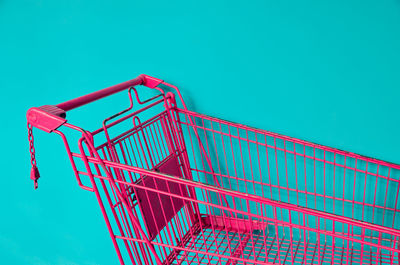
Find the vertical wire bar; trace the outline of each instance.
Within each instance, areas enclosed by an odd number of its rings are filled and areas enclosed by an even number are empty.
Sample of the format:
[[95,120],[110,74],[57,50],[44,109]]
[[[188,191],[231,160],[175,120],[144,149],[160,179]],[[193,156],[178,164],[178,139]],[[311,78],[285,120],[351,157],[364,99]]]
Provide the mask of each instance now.
[[365,206],[366,202],[365,204],[366,194],[366,189],[368,173],[368,161],[366,164],[365,177],[363,190],[363,194],[362,211],[362,216],[361,220],[364,221]]
[[[232,152],[233,164],[235,173],[235,177],[237,182],[237,187],[239,190],[239,179],[237,171],[236,162],[234,161],[236,161],[234,153],[233,145],[232,141],[232,137],[230,127],[228,124],[228,130],[229,134],[230,144]],[[240,201],[241,209],[243,209],[243,205],[241,200],[238,201]]]
[[[376,264],[379,264],[379,260],[381,257],[381,248],[379,247],[377,247],[376,262]],[[381,240],[382,232],[378,232],[378,245],[381,245]]]
[[317,185],[316,180],[317,180],[316,175],[316,149],[314,145],[313,150],[314,167],[314,206],[316,210],[317,208],[317,187],[316,189]]
[[[262,170],[261,169],[261,165],[259,149],[260,144],[257,137],[258,133],[255,133],[255,137],[257,153],[257,159],[259,171],[261,184],[261,193],[263,198],[265,198],[264,192],[264,188],[265,184],[263,178]],[[270,184],[271,186],[271,183]]]
[[[342,215],[345,216],[345,201],[346,195],[345,197],[346,188],[345,190],[346,184],[346,163],[347,157],[345,154],[344,158],[343,167],[344,170],[343,175],[343,192],[342,209]],[[346,232],[345,231],[345,225],[346,224],[342,223],[342,233]]]
[[[186,146],[185,138],[183,134],[182,123],[181,118],[180,120],[179,112],[175,109],[174,108],[173,123],[174,127],[171,127],[171,134],[173,130],[174,131],[173,135],[173,139],[176,141],[177,145],[177,158],[180,160],[181,164],[181,169],[184,174],[185,178],[193,180],[190,163]],[[193,191],[189,189],[191,196],[195,197],[195,194],[191,192]],[[197,207],[193,207],[193,211],[197,211]],[[190,215],[194,216],[194,213]],[[186,114],[185,117],[187,117]]]
[[275,157],[276,167],[277,175],[277,179],[278,193],[279,201],[283,201],[281,199],[281,188],[279,180],[279,172],[278,161],[277,148],[276,143],[276,139],[274,136],[274,141]]
[[351,241],[352,242],[351,247],[350,262],[350,264],[353,264],[353,257],[354,247],[354,243],[355,242]]
[[[297,158],[296,147],[296,143],[293,143],[293,147],[294,147],[293,151],[294,157],[294,164],[295,176],[296,188],[296,192],[297,206],[299,206],[300,205],[299,198],[298,178],[297,167],[297,161],[296,156]],[[300,221],[300,213],[298,210],[298,218]],[[301,234],[299,229],[299,237],[301,237]]]
[[[266,243],[267,239],[267,233],[269,238],[268,220],[267,222],[265,218],[265,217],[267,214],[266,204],[265,206],[264,202],[261,206],[262,209],[261,209],[263,216],[263,223],[267,223],[266,224],[267,229],[263,229],[263,244],[265,251],[265,261],[268,262],[267,245]],[[272,243],[271,244],[272,246]]]
[[[303,260],[302,264],[304,261],[307,262],[306,255],[307,257],[307,244],[306,229],[307,231],[306,227],[307,227],[309,227],[308,222],[308,215],[307,218],[307,226],[306,226],[305,221],[306,223],[306,215],[307,214],[303,213],[303,228],[304,226],[303,232],[304,240],[303,238],[304,242],[304,253]],[[308,232],[309,234],[309,231]]]
[[[394,256],[396,252],[398,256],[398,259],[400,259],[399,252],[392,251],[390,262],[390,264],[394,264]],[[396,242],[397,244],[396,240],[397,242],[396,237],[398,236],[394,236],[393,245],[393,247],[391,248],[396,249]]]
[[[361,247],[360,260],[360,264],[362,264],[364,248],[364,244],[362,242]],[[365,228],[360,228],[362,229],[361,232],[361,241],[363,241],[364,243],[365,239]]]
[[287,158],[286,141],[287,140],[283,140],[284,146],[284,153],[285,167],[286,183],[287,187],[288,203],[292,203],[290,201],[290,195],[289,184],[288,173]]
[[332,222],[333,229],[332,242],[332,251],[331,264],[334,264],[334,260],[335,246],[336,239],[335,228],[336,221],[334,219]]
[[[218,172],[220,173],[221,179],[221,186],[224,187],[223,176],[221,169],[219,157],[218,150],[216,143],[215,133],[213,125],[213,123],[211,120],[211,127],[214,144],[214,148],[215,148],[217,162],[218,168]],[[225,211],[223,210],[221,210],[223,214],[222,213],[222,217],[225,224],[227,222],[226,220]],[[222,134],[222,130],[221,132],[221,138],[223,142]],[[230,247],[229,248],[232,255],[232,251]],[[228,175],[228,179],[230,179],[229,174]],[[215,233],[214,230],[213,232]]]
[[221,180],[221,187],[224,188],[225,188],[223,182],[223,175],[221,169],[220,161],[219,158],[218,149],[216,144],[215,131],[213,126],[213,122],[211,120],[211,129],[213,138],[215,153],[217,165],[219,174],[220,174]]
[[347,248],[346,246],[346,264],[349,265],[350,263],[350,253],[349,255],[350,247],[350,224],[347,225],[348,230],[346,244]]
[[[336,170],[336,153],[333,153],[334,157],[333,162],[333,184],[332,182],[333,188],[333,213],[336,214],[335,208],[336,200],[335,188],[336,184],[336,174],[335,176]],[[332,231],[334,235],[335,233],[335,226],[333,221],[332,226]],[[332,247],[333,247],[335,243],[334,236],[332,236]]]
[[[394,228],[395,222],[397,211],[397,204],[399,195],[400,187],[400,182],[397,182],[397,188],[396,197],[393,209],[393,219],[391,227]],[[399,256],[399,262],[400,260],[400,254]],[[394,239],[395,241],[395,236]],[[392,236],[391,237],[392,239]]]
[[[253,168],[253,164],[251,156],[251,153],[250,142],[248,134],[248,130],[246,129],[245,128],[246,134],[246,139],[248,147],[249,159],[250,166],[250,170],[252,178],[252,182],[254,191],[254,195],[256,195],[255,181],[254,176]],[[258,208],[257,210],[257,215],[258,213]]]
[[270,195],[271,195],[270,199],[274,199],[273,196],[272,187],[271,174],[269,158],[268,153],[268,149],[267,138],[265,134],[265,139],[266,147],[265,145],[266,153],[267,164],[268,172],[269,183],[270,191]]
[[280,246],[279,233],[278,224],[277,226],[278,220],[276,206],[273,206],[274,219],[275,219],[274,223],[275,225],[275,229],[276,233],[275,231],[277,242],[277,254],[279,262],[279,264],[283,264],[281,263],[280,252]]
[[[326,152],[327,151],[323,150],[323,182],[323,196],[324,212],[328,211],[326,209]],[[324,217],[324,226],[326,230],[326,220]]]
[[[375,182],[374,197],[372,209],[372,218],[371,222],[374,223],[375,223],[374,219],[375,217],[376,201],[376,195],[378,187],[378,181],[379,167],[379,163],[377,166],[377,176]],[[371,228],[371,237],[373,236],[373,232]],[[381,233],[378,234],[381,235]]]
[[[200,237],[199,235],[199,238],[202,237],[204,241],[204,229],[201,221],[199,222],[198,223],[200,227],[201,235]],[[199,212],[196,212],[198,220],[201,220],[201,217]],[[199,264],[200,262],[199,258],[198,253],[196,253],[196,257],[198,261]],[[203,196],[203,197],[207,203],[208,202],[209,202],[204,195]],[[195,244],[194,244],[194,247],[197,252],[197,245]],[[204,192],[202,189],[202,194],[205,194],[204,193]]]
[[[243,151],[242,152],[241,139],[239,130],[238,126],[237,129],[238,139],[240,154],[241,162],[242,166],[243,176],[243,181],[245,185],[245,193],[248,194],[248,192],[249,194],[247,185],[248,181],[246,175],[244,164]],[[238,186],[238,191],[240,191],[239,187]]]
[[[317,186],[316,169],[316,149],[314,145],[313,148],[313,159],[314,161],[313,166],[314,176],[313,180],[314,184],[314,208],[317,209]],[[310,233],[312,232],[308,232],[308,241],[310,241]]]
[[[310,264],[313,264],[314,262],[315,256],[318,248],[317,247],[317,243],[315,243],[314,248],[312,249],[314,249],[311,260]],[[314,233],[317,235],[318,233],[319,232]],[[311,246],[309,247],[313,248]],[[309,244],[311,245],[311,243]],[[319,264],[318,262],[317,264]]]
[[317,237],[318,253],[318,264],[321,264],[321,260],[319,259],[321,259],[320,246],[320,236],[321,238],[320,229],[320,218],[321,217],[317,216]]
[[389,181],[391,170],[390,172],[391,168],[389,168],[388,171],[388,177],[386,181],[387,183],[386,182],[385,194],[384,205],[382,217],[382,226],[385,226],[385,224],[384,220],[386,208],[387,202],[387,198],[389,186]]
[[[279,172],[278,161],[277,148],[276,141],[276,137],[274,137],[274,143],[276,164],[277,179],[278,193],[279,201],[283,201],[281,199],[281,187],[279,179]],[[283,218],[283,212],[282,208],[280,208],[281,214],[281,218]]]
[[[292,203],[290,201],[290,192],[289,185],[288,174],[287,157],[286,140],[283,140],[284,147],[284,151],[285,168],[286,184],[288,199],[288,203]],[[286,237],[285,228],[286,227],[282,226],[283,234],[283,238],[285,238]],[[283,215],[282,214],[281,218],[284,219]],[[291,235],[292,234],[288,235],[291,236]],[[288,211],[289,213],[289,210]]]
[[[229,183],[230,188],[232,191],[231,175],[230,177],[228,161],[226,153],[225,145],[223,137],[222,130],[221,122],[219,122],[219,126],[221,134],[221,138],[224,154],[225,161],[226,165],[227,172]],[[233,154],[232,139],[229,126],[228,125],[229,139],[232,150],[232,156],[234,156]],[[232,250],[229,235],[227,236],[229,247],[230,255],[233,255],[233,251]],[[233,209],[237,209],[236,202],[236,198],[233,197],[232,199],[233,205]],[[234,170],[235,168],[235,174],[237,178],[235,160],[233,160]],[[235,218],[237,218],[237,213],[235,212],[232,213],[230,215]],[[228,233],[228,231],[225,232]],[[241,204],[241,199],[240,202]]]
[[[190,129],[191,127],[194,131],[196,128],[194,126],[190,127],[191,126],[187,126],[188,133],[190,141],[193,157],[194,165],[197,170],[199,169],[197,163],[196,155],[195,154],[194,147],[193,143],[192,136]],[[200,172],[196,170],[198,181],[200,181]],[[188,124],[189,124],[187,119],[187,115],[185,115],[187,125]]]
[[[354,174],[353,192],[352,205],[352,217],[354,220],[354,213],[355,201],[356,187],[357,169],[357,163],[358,159],[357,158],[355,159]],[[354,227],[355,226],[351,225],[351,233],[353,236],[354,232]],[[349,238],[350,236],[350,226],[348,227],[349,229]],[[348,242],[349,243],[350,243],[349,239]],[[365,181],[367,181],[366,178]],[[365,190],[364,191],[365,193]]]
[[[250,200],[248,199],[246,200],[247,204],[247,211],[249,215],[248,216],[248,220],[250,224],[250,231],[254,231],[253,226],[252,217],[250,216],[251,212],[250,207]],[[246,233],[250,234],[252,244],[252,248],[254,259],[256,259],[255,247],[254,243],[255,243],[254,239],[253,234],[252,232],[248,232]],[[243,250],[242,255],[244,258],[244,252],[245,246],[243,246]],[[250,235],[245,236],[248,238],[249,236]],[[249,254],[250,257],[251,253],[251,251]],[[257,209],[259,208],[258,207],[256,207]],[[257,202],[256,205],[257,206]],[[258,209],[257,211],[258,213]],[[260,214],[256,214],[258,215]],[[245,219],[244,220],[245,222]]]
[[[303,145],[304,159],[304,173],[305,191],[305,203],[307,208],[309,207],[308,204],[308,197],[309,193],[307,187],[308,186],[307,179],[307,175],[306,158],[307,160],[306,151],[306,147],[307,146]],[[307,227],[311,227],[309,225],[309,219],[307,214],[307,220],[305,219],[306,217],[303,213],[303,226],[306,226],[305,222],[306,223],[307,221]],[[304,247],[305,248],[306,244],[306,229],[303,229],[304,243],[305,243]],[[309,232],[307,229],[307,234],[309,234]],[[304,249],[305,251],[306,254],[306,250]]]
[[290,243],[289,243],[291,257],[291,261],[292,265],[294,263],[293,246],[293,241],[292,220],[291,210],[289,209],[288,208],[289,221],[289,225],[290,233],[289,238],[290,236]]
[[225,158],[225,162],[227,173],[229,184],[229,189],[233,190],[232,189],[231,176],[230,177],[229,168],[228,161],[226,151],[224,138],[223,138],[224,136],[222,132],[222,129],[221,122],[217,123],[219,124],[219,128],[221,133],[221,140],[223,148],[224,158]]

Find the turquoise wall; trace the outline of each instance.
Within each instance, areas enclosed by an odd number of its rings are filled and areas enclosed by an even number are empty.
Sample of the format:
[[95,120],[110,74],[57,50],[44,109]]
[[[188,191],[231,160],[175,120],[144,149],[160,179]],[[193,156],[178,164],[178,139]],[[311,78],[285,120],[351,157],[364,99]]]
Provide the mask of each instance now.
[[[59,137],[35,131],[38,164],[42,177],[39,182],[39,189],[35,192],[29,177],[30,168],[25,113],[29,107],[57,103],[132,78],[141,73],[161,78],[180,87],[190,109],[226,119],[394,162],[400,163],[399,114],[400,76],[400,0],[367,1],[345,0],[331,1],[191,1],[53,1],[43,0],[19,1],[1,0],[0,5],[0,76],[2,125],[0,132],[3,139],[1,157],[2,179],[1,183],[0,256],[3,264],[112,264],[116,262],[116,256],[94,196],[78,188]],[[108,100],[101,104],[70,113],[70,120],[89,129],[97,127],[102,116],[110,115],[128,103],[124,101]]]

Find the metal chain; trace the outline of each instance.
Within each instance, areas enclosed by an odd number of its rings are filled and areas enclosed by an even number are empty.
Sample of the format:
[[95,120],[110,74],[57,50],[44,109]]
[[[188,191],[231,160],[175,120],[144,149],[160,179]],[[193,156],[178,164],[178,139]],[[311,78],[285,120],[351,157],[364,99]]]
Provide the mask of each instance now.
[[31,163],[32,167],[35,166],[36,166],[36,160],[35,155],[34,140],[32,126],[29,122],[27,125],[28,129],[28,133],[29,147],[31,158]]
[[31,174],[30,178],[34,181],[34,188],[37,189],[38,185],[37,179],[38,180],[40,176],[39,173],[36,163],[35,153],[34,142],[33,131],[33,127],[28,121],[27,125],[28,131],[29,149],[31,157],[31,166],[32,166],[31,170]]

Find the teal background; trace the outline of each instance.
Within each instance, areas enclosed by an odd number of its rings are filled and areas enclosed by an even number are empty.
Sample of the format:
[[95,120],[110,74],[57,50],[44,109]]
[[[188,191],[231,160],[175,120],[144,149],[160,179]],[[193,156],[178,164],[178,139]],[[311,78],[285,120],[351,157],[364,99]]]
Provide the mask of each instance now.
[[[190,109],[226,119],[394,162],[400,163],[399,119],[400,71],[400,0],[366,1],[218,1],[38,1],[20,1],[0,0],[0,40],[1,136],[2,140],[1,165],[1,179],[0,257],[2,264],[116,264],[116,255],[94,196],[78,187],[61,141],[57,136],[35,131],[38,164],[41,174],[38,191],[34,191],[29,176],[30,168],[25,113],[29,107],[58,103],[89,92],[130,79],[141,73],[161,78],[180,87]],[[71,113],[70,121],[89,129],[98,127],[101,117],[112,114],[127,104],[126,98],[113,98]]]

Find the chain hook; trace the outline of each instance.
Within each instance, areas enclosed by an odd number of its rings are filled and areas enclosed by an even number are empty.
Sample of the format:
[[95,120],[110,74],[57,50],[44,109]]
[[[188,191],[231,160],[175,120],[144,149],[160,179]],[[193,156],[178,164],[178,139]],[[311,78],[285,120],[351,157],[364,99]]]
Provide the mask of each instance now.
[[28,131],[29,149],[31,157],[31,172],[30,177],[34,182],[34,189],[37,189],[38,187],[38,180],[40,177],[39,171],[36,164],[35,152],[34,143],[33,131],[33,127],[28,121],[27,125]]

